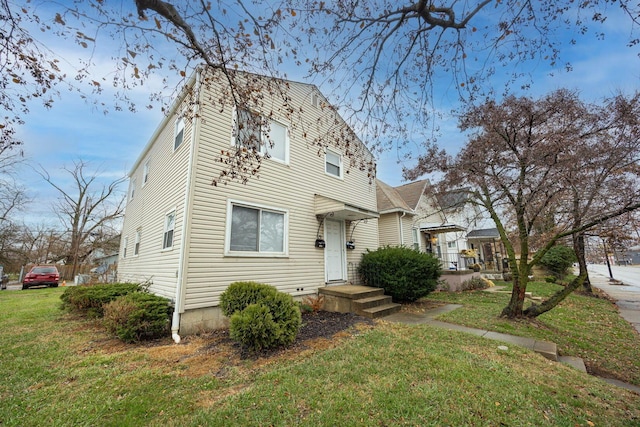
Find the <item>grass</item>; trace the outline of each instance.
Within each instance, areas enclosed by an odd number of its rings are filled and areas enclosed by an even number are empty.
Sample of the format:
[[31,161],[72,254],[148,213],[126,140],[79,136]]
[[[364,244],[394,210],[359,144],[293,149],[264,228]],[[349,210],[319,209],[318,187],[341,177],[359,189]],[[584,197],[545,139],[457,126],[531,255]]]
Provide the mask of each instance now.
[[503,425],[518,426],[640,426],[640,397],[516,346],[501,352],[494,341],[424,326],[410,326],[382,323],[373,328],[345,334],[331,341],[308,342],[305,349],[285,350],[267,358],[242,359],[228,341],[216,339],[221,333],[187,338],[178,346],[168,339],[141,345],[124,344],[106,335],[99,324],[65,314],[58,309],[61,288],[0,293],[0,376],[0,426],[140,426],[229,426],[360,425],[481,426]]
[[[631,325],[620,316],[614,304],[604,298],[597,298],[575,293],[571,295],[557,307],[532,321],[526,320],[514,321],[498,317],[501,311],[509,302],[511,285],[506,283],[497,283],[505,287],[504,292],[496,293],[484,292],[432,293],[427,300],[462,304],[464,307],[441,316],[438,320],[499,332],[551,341],[556,343],[562,355],[582,357],[591,372],[602,376],[619,379],[640,386],[640,336]],[[543,282],[533,282],[528,285],[527,291],[532,291],[534,296],[546,297],[552,295],[560,286]]]

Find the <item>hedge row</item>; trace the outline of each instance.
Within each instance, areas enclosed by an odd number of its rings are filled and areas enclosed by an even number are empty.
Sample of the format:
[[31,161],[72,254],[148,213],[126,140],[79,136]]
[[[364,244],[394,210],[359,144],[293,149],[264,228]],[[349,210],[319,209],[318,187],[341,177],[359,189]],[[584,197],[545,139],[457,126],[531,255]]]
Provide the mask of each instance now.
[[114,284],[104,284],[68,287],[61,296],[62,308],[69,311],[77,312],[88,317],[103,318],[103,323],[109,332],[115,335],[125,342],[132,342],[161,337],[169,333],[169,321],[171,314],[171,308],[167,299],[148,293],[138,284],[126,283],[116,283]]

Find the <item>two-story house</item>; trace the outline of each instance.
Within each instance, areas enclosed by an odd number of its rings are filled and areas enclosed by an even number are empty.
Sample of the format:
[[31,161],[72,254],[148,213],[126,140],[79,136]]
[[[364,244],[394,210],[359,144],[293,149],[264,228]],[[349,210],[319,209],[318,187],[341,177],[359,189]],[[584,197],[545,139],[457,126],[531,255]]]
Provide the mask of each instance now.
[[[231,99],[225,99],[224,78],[202,85],[204,71],[198,71],[188,84],[186,95],[176,101],[172,109],[156,130],[129,173],[130,185],[122,235],[118,273],[119,280],[147,283],[151,292],[171,299],[175,308],[171,326],[174,339],[179,340],[179,335],[224,326],[224,317],[218,307],[220,295],[234,281],[256,281],[270,284],[294,296],[308,295],[327,285],[346,283],[351,266],[357,265],[364,250],[378,248],[378,237],[374,158],[359,140],[342,145],[333,137],[351,131],[314,85],[288,81],[282,86],[287,88],[287,105],[282,107],[277,93],[266,91],[260,95],[261,106],[270,105],[267,112],[259,106],[249,111],[235,107]],[[243,183],[232,180],[215,184],[226,166],[220,154],[242,149],[241,134],[252,131],[263,141],[260,149],[264,154],[258,175]],[[257,115],[265,129],[252,129],[248,122]],[[188,115],[183,114],[188,103],[191,109]]]
[[428,180],[415,181],[396,187],[392,187],[377,179],[377,191],[378,209],[380,214],[379,223],[379,239],[381,245],[400,246],[412,247],[417,250],[431,253],[440,259],[443,269],[456,269],[464,267],[465,260],[461,258],[460,251],[467,248],[465,238],[466,228],[456,222],[450,221],[446,214],[446,210],[441,207],[438,200],[433,193]]

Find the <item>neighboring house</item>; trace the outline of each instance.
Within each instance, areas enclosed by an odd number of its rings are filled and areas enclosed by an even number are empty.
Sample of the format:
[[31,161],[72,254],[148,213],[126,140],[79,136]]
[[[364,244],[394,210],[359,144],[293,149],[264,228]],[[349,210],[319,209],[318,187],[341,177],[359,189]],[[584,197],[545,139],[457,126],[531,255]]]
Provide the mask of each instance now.
[[444,269],[457,269],[461,267],[463,262],[459,255],[459,251],[467,248],[464,238],[465,228],[455,223],[448,221],[444,210],[440,207],[436,198],[431,194],[429,180],[416,181],[397,187],[392,187],[377,179],[378,210],[380,214],[379,225],[379,239],[381,245],[402,245],[412,247],[419,251],[432,253],[440,259]]
[[[169,298],[175,306],[172,327],[174,339],[179,340],[178,333],[187,334],[223,326],[225,319],[218,307],[221,295],[231,282],[256,281],[270,284],[296,297],[317,293],[319,287],[347,282],[366,250],[378,248],[378,218],[375,186],[371,181],[375,168],[373,156],[359,140],[349,145],[349,157],[329,139],[323,148],[316,144],[347,124],[328,104],[314,85],[287,81],[290,102],[300,114],[293,120],[289,110],[283,112],[274,96],[271,111],[246,111],[212,105],[209,99],[218,99],[216,89],[199,85],[195,77],[187,84],[199,94],[198,111],[188,117],[181,115],[187,100],[179,99],[155,132],[132,168],[118,264],[118,281],[148,282],[151,292]],[[269,118],[269,145],[264,148],[271,156],[263,158],[259,176],[243,184],[234,181],[212,185],[225,166],[218,160],[223,152],[236,150],[238,132],[247,131],[246,116],[258,114]],[[351,166],[355,155],[370,165],[370,169]],[[264,93],[267,104],[271,95]]]
[[505,265],[506,260],[506,253],[497,228],[481,229],[473,230],[467,233],[467,238],[470,248],[475,250],[478,255],[478,261],[485,270],[496,271],[502,271],[509,266]]

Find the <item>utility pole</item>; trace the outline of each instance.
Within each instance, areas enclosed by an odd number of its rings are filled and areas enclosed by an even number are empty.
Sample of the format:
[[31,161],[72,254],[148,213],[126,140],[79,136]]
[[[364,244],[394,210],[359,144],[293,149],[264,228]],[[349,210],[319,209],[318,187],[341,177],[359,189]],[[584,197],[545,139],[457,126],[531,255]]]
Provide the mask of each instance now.
[[614,280],[610,263],[608,255],[607,247],[606,246],[606,242],[604,238],[602,238],[603,246],[605,255],[606,265],[607,265],[610,278],[610,280]]

